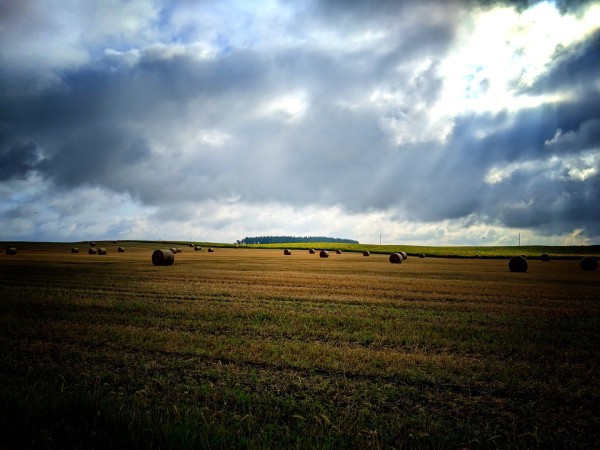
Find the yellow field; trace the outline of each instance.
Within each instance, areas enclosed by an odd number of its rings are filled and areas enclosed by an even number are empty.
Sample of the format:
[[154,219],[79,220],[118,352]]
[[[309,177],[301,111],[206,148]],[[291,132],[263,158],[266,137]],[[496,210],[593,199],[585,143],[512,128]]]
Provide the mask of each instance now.
[[[14,256],[0,255],[2,364],[3,402],[13,402],[20,416],[4,407],[2,419],[10,425],[12,441],[39,444],[48,436],[60,446],[75,440],[78,445],[164,447],[491,447],[596,446],[599,440],[600,272],[582,272],[577,261],[529,261],[528,273],[509,273],[507,260],[420,258],[412,257],[398,265],[388,263],[388,255],[331,252],[327,260],[300,249],[285,257],[282,250],[215,248],[214,254],[182,246],[173,266],[156,267],[151,264],[152,249],[174,246],[127,242],[125,253],[117,253],[118,243],[97,243],[108,255],[90,255],[82,244],[79,254],[70,254],[71,244],[26,244]],[[27,412],[35,402],[49,418]]]

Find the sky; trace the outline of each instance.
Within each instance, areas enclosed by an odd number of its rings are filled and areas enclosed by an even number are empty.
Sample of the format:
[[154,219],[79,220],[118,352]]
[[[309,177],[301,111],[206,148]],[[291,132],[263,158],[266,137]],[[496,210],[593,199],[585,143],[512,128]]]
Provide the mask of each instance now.
[[71,241],[114,239],[149,239],[227,242],[259,235],[325,236],[354,239],[364,243],[432,245],[518,245],[560,245],[600,244],[600,1],[549,1],[251,0],[5,0],[0,3],[0,241]]

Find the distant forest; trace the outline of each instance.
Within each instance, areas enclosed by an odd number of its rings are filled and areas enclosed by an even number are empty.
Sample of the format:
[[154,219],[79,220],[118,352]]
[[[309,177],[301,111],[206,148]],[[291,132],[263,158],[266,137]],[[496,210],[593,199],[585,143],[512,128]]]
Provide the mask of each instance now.
[[316,242],[328,242],[343,243],[358,244],[359,242],[355,240],[317,236],[302,237],[290,236],[258,236],[256,237],[246,237],[243,239],[236,242],[239,244],[262,244],[285,243],[293,243]]

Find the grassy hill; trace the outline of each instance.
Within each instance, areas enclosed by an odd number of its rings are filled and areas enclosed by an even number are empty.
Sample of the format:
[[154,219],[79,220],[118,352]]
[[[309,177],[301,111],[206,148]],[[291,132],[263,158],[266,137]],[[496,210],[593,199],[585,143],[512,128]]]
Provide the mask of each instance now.
[[243,247],[252,248],[269,248],[312,249],[341,250],[345,252],[359,252],[368,251],[372,253],[389,254],[404,251],[410,256],[424,255],[428,257],[487,258],[507,258],[518,255],[523,255],[531,259],[539,258],[544,252],[554,258],[564,259],[575,258],[591,255],[600,255],[600,246],[467,246],[430,246],[396,245],[354,244],[337,244],[324,242],[326,243],[303,243],[247,245]]

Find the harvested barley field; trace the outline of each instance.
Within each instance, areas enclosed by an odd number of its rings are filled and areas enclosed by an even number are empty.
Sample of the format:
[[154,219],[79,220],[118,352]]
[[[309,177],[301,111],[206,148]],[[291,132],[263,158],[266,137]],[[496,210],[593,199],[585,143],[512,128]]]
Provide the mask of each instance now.
[[[600,435],[600,271],[581,271],[578,260],[529,261],[527,273],[511,273],[506,259],[409,258],[400,264],[390,264],[387,254],[331,253],[328,259],[299,249],[287,256],[279,249],[215,248],[213,254],[184,246],[172,266],[153,266],[152,251],[172,244],[125,243],[126,252],[118,252],[117,244],[101,243],[107,255],[88,255],[85,243],[19,245],[17,255],[0,255],[0,400],[3,448],[508,448],[599,448]],[[70,253],[74,244],[83,251]]]

